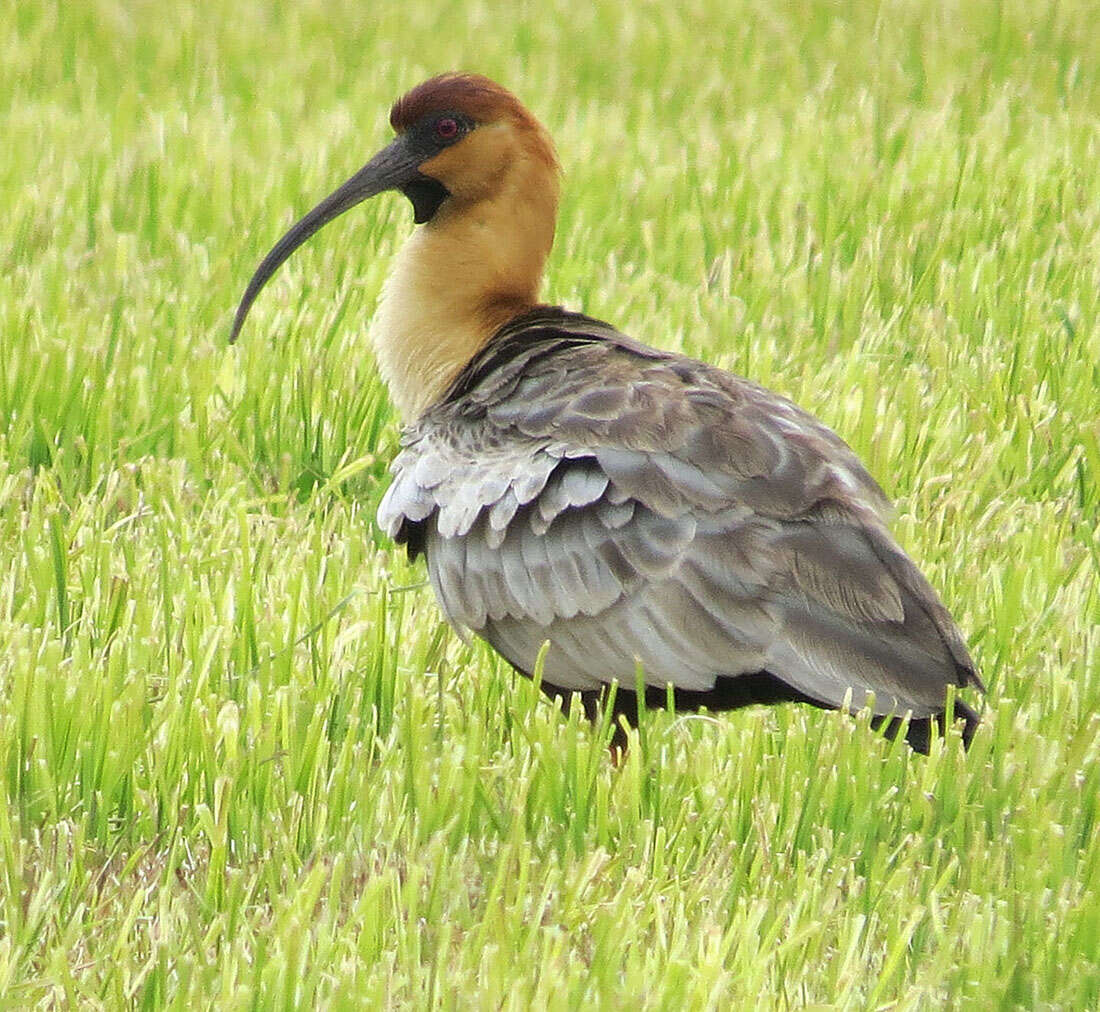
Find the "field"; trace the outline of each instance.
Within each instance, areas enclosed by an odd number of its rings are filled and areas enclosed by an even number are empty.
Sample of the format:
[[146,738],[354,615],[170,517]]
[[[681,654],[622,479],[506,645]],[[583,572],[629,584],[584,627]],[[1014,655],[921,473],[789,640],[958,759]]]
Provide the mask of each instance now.
[[[1096,1008],[1100,1001],[1100,40],[1089,0],[854,4],[438,2],[44,3],[17,3],[0,28],[0,654],[0,1006],[7,1008],[344,1009]],[[954,733],[923,758],[872,733],[865,719],[790,707],[688,717],[650,711],[622,764],[609,761],[604,730],[563,717],[481,645],[467,646],[445,627],[423,575],[373,524],[400,430],[366,347],[365,332],[392,254],[412,227],[408,204],[391,194],[352,211],[297,254],[258,300],[239,346],[226,345],[233,308],[252,270],[283,229],[387,142],[389,102],[428,74],[457,67],[484,72],[517,91],[556,136],[565,173],[563,210],[545,295],[660,346],[707,358],[793,397],[844,435],[897,503],[895,529],[966,630],[990,694],[969,756]]]

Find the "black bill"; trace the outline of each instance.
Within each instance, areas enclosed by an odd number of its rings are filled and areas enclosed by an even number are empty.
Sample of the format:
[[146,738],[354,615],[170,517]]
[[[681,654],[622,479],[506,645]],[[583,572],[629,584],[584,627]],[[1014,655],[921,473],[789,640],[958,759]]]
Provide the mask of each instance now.
[[425,156],[404,135],[395,139],[391,144],[376,155],[359,171],[290,228],[265,257],[250,280],[236,312],[229,343],[235,342],[253,302],[266,283],[294,251],[328,223],[360,202],[388,190],[414,188],[419,185],[440,187],[438,183],[420,175],[416,168]]

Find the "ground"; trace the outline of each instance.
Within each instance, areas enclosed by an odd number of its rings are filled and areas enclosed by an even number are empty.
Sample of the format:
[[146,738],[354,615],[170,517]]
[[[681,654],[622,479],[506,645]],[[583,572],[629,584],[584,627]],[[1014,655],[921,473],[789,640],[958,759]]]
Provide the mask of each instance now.
[[[782,1008],[1095,1007],[1100,1001],[1100,394],[1100,51],[1090,2],[689,3],[490,5],[484,2],[90,3],[17,5],[0,30],[0,193],[0,793],[0,1004],[15,1008]],[[873,734],[864,720],[793,707],[686,718],[651,712],[621,765],[610,762],[600,729],[562,717],[483,648],[466,646],[444,627],[419,566],[410,566],[372,524],[398,431],[363,338],[393,251],[412,226],[406,203],[388,195],[347,215],[299,253],[259,299],[238,348],[225,344],[235,303],[256,263],[285,227],[386,143],[389,101],[428,74],[452,67],[487,72],[523,97],[557,137],[566,178],[563,211],[546,295],[656,344],[713,360],[793,397],[844,435],[897,503],[895,529],[967,632],[990,696],[970,755],[953,736],[922,758]]]

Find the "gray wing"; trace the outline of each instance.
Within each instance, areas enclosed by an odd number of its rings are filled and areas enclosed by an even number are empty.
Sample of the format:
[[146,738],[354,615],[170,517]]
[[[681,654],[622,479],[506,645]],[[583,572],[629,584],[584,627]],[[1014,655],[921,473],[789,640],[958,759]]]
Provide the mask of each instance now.
[[648,684],[707,692],[718,679],[767,670],[810,698],[830,706],[862,706],[871,693],[876,714],[910,711],[915,718],[942,712],[947,684],[980,685],[959,631],[927,582],[890,536],[882,518],[887,501],[846,445],[829,430],[781,397],[698,362],[637,349],[624,342],[533,344],[463,396],[425,415],[395,463],[395,479],[380,508],[379,521],[396,537],[418,528],[433,588],[450,622],[484,637],[517,667],[529,673],[545,640],[544,682],[566,689],[594,689],[615,679],[629,688],[639,662]]

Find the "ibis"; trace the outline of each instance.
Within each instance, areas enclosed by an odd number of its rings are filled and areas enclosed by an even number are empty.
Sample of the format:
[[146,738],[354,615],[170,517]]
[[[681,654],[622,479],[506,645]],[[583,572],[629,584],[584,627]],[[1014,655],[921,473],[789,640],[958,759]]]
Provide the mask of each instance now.
[[410,200],[416,226],[396,257],[369,332],[375,360],[405,427],[377,521],[413,557],[423,556],[438,604],[455,629],[482,637],[517,669],[530,676],[541,662],[541,686],[567,709],[579,699],[590,717],[610,698],[619,736],[637,716],[641,688],[648,704],[715,711],[789,701],[854,712],[869,706],[876,725],[922,752],[951,711],[969,745],[979,715],[950,688],[984,690],[960,630],[934,590],[888,530],[888,500],[842,438],[786,398],[704,362],[648,346],[591,317],[539,302],[538,291],[556,228],[560,170],[552,139],[516,96],[483,76],[453,72],[424,81],[395,102],[389,116],[396,138],[285,233],[257,268],[238,306],[231,336],[235,340],[260,289],[296,249],[334,218],[372,196],[397,190]]

